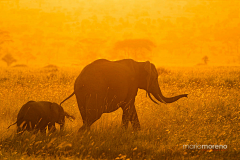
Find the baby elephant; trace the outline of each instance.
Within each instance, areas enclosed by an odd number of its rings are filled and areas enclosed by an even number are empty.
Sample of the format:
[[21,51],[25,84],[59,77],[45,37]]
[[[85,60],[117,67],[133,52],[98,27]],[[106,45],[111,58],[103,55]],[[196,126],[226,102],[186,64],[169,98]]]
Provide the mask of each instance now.
[[25,130],[30,131],[34,131],[34,133],[38,132],[39,130],[43,133],[47,133],[46,132],[47,125],[49,130],[54,131],[56,130],[55,123],[61,124],[60,125],[60,130],[62,130],[65,122],[65,116],[70,119],[70,118],[75,119],[75,117],[74,116],[70,116],[67,112],[65,112],[61,106],[55,103],[53,103],[45,101],[37,101],[39,102],[34,101],[30,101],[25,104],[22,107],[19,112],[17,116],[17,121],[13,124],[8,127],[8,128],[13,125],[17,123],[17,133],[21,133],[25,131]]

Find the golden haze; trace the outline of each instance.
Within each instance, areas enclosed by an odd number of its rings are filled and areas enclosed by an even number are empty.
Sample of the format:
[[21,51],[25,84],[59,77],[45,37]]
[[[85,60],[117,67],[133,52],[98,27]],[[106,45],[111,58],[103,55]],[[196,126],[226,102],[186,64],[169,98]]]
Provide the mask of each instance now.
[[[141,61],[149,60],[158,65],[195,65],[199,63],[213,65],[238,65],[240,62],[239,45],[240,35],[240,20],[239,16],[240,0],[234,0],[229,1],[223,0],[217,0],[213,1],[207,0],[138,0],[134,1],[124,0],[90,0],[86,1],[82,0],[38,0],[34,1],[26,0],[0,0],[0,59],[9,54],[15,59],[14,63],[7,65],[22,64],[26,64],[30,66],[42,66],[48,64],[54,64],[62,66],[84,65],[98,58],[116,59],[131,58]],[[6,66],[6,62],[0,60],[0,66]]]

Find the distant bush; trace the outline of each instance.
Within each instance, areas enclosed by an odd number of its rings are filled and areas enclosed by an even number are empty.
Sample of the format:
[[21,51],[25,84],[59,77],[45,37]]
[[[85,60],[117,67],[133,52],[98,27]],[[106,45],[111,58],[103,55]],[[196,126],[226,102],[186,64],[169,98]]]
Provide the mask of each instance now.
[[207,65],[209,61],[209,57],[208,56],[204,56],[201,60],[204,62],[202,63],[198,63],[197,66],[203,66]]
[[208,56],[204,56],[202,59],[202,60],[206,66],[208,64],[209,58]]
[[48,65],[44,67],[42,67],[48,71],[53,72],[59,71],[59,67],[55,65],[51,64]]
[[29,67],[27,65],[23,64],[17,64],[12,67]]
[[48,65],[43,68],[60,68],[58,66],[51,64]]
[[9,53],[5,55],[2,59],[3,61],[7,63],[7,66],[9,66],[13,63],[18,61]]

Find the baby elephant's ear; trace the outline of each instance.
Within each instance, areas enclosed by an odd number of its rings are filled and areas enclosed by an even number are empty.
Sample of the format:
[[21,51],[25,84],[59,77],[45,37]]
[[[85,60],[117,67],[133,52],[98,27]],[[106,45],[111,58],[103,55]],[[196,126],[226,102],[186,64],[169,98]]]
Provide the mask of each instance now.
[[57,118],[59,114],[60,110],[60,106],[58,104],[54,103],[53,102],[50,106],[51,114],[50,112],[51,115],[50,116]]

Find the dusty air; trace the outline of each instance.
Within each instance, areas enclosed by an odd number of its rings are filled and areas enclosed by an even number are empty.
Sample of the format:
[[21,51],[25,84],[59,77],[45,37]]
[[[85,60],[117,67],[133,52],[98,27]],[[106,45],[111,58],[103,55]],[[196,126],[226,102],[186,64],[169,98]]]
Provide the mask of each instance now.
[[240,29],[240,0],[133,0],[1,0],[0,1],[0,159],[115,159],[121,160],[144,159],[239,159],[239,130],[240,108],[239,101],[240,79]]

